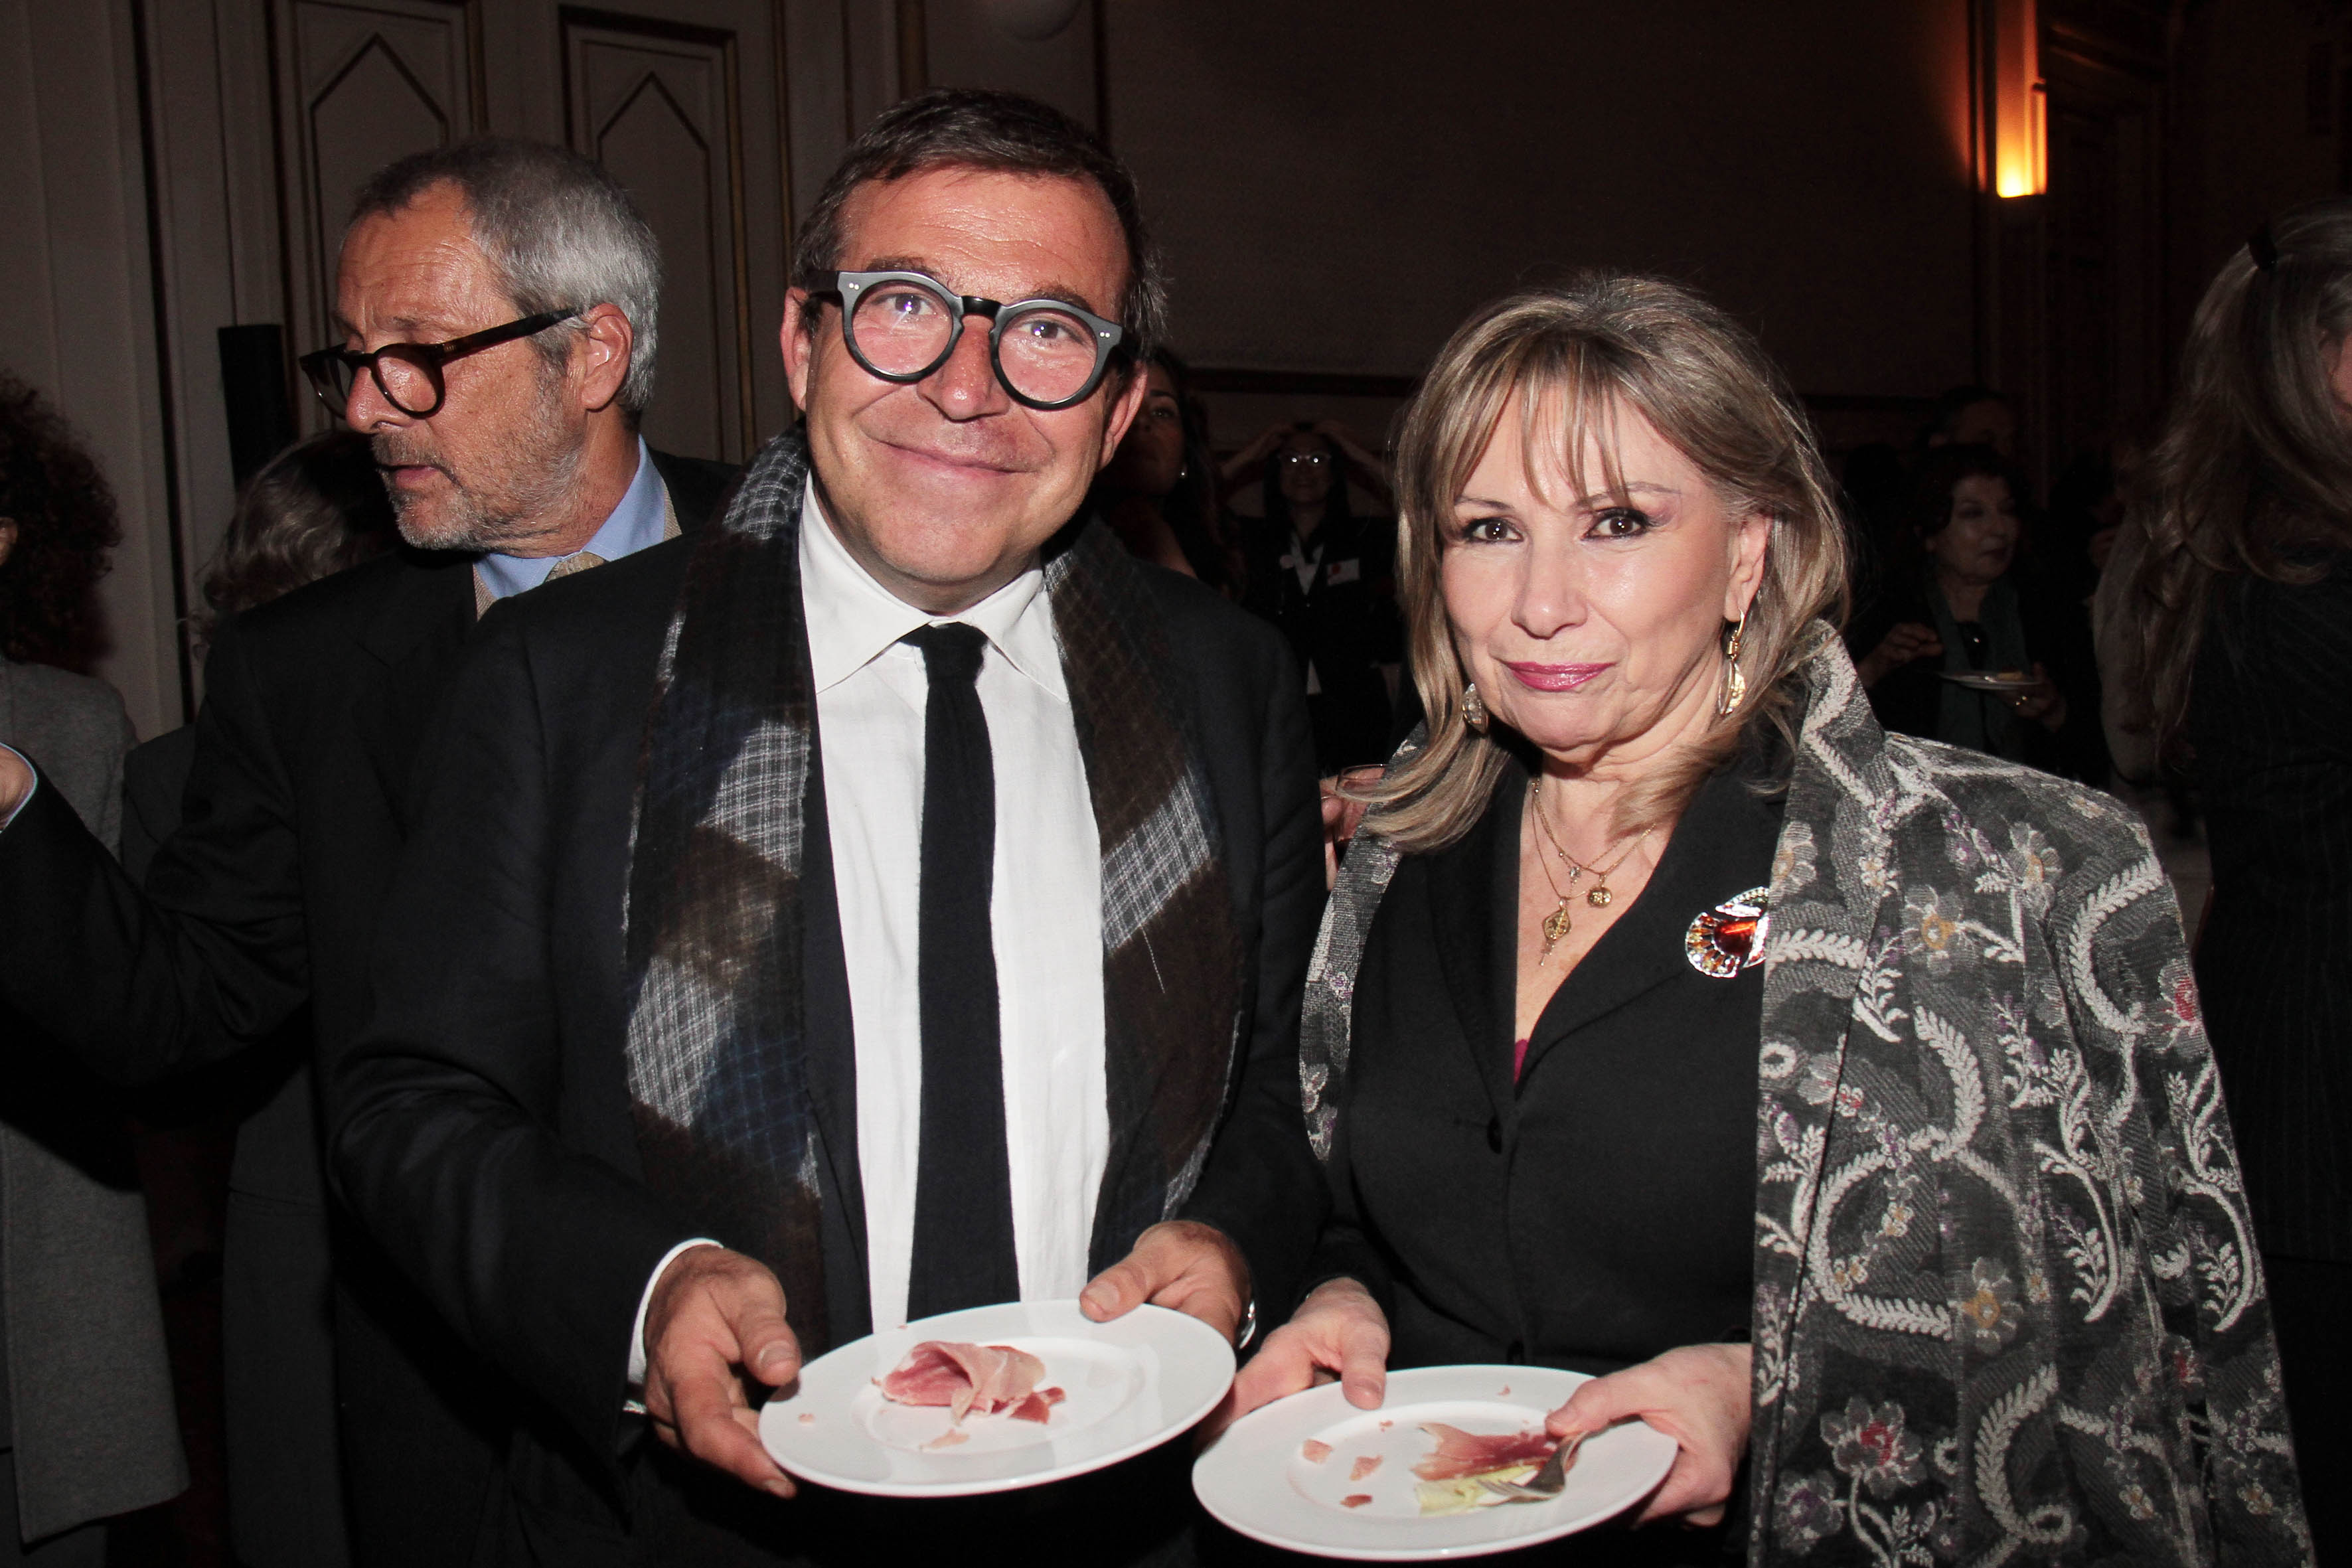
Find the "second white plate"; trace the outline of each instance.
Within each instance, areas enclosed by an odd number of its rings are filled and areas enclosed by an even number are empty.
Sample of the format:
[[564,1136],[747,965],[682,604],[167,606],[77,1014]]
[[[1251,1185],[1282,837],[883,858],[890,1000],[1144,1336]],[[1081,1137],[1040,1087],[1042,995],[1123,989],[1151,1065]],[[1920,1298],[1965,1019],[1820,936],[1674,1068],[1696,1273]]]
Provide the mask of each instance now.
[[[1639,1500],[1663,1481],[1678,1449],[1674,1439],[1637,1421],[1591,1436],[1570,1467],[1562,1494],[1547,1502],[1499,1504],[1463,1514],[1422,1516],[1412,1468],[1433,1447],[1420,1425],[1436,1421],[1485,1436],[1535,1429],[1588,1378],[1583,1374],[1538,1367],[1471,1365],[1413,1369],[1390,1373],[1382,1408],[1363,1412],[1346,1403],[1339,1384],[1328,1384],[1269,1404],[1235,1423],[1194,1463],[1194,1491],[1209,1511],[1234,1530],[1267,1544],[1308,1554],[1357,1561],[1430,1561],[1476,1556],[1540,1542],[1603,1522]],[[1329,1447],[1319,1462],[1307,1456],[1309,1440]],[[1360,1460],[1379,1463],[1359,1478]]]
[[[1220,1334],[1197,1320],[1165,1309],[1146,1306],[1106,1324],[1087,1320],[1075,1300],[1001,1304],[937,1316],[841,1346],[807,1365],[792,1391],[771,1399],[761,1411],[759,1434],[772,1457],[794,1476],[841,1490],[891,1497],[965,1496],[1024,1489],[1098,1469],[1153,1447],[1193,1425],[1222,1398],[1234,1378],[1234,1354]],[[1038,1356],[1046,1365],[1045,1384],[1061,1387],[1067,1396],[1042,1425],[1003,1415],[967,1418],[967,1441],[950,1447],[927,1448],[951,1426],[946,1408],[903,1405],[883,1398],[876,1383],[926,1340],[1009,1345]]]

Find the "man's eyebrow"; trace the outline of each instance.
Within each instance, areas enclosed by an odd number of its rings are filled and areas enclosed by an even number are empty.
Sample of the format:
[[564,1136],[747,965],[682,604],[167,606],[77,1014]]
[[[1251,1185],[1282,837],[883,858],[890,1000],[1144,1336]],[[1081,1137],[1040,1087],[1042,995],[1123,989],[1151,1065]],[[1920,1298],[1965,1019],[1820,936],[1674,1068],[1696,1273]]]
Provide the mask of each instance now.
[[[407,315],[386,317],[381,324],[386,328],[402,334],[413,333],[421,328],[443,331],[440,325],[431,320]],[[338,310],[331,314],[331,327],[345,337],[362,337],[365,336]]]
[[[916,272],[930,278],[961,297],[961,291],[940,276],[938,268],[923,258],[913,256],[894,256],[874,258],[865,267],[856,270]],[[1051,281],[1031,289],[1017,296],[1019,300],[1041,299],[1071,305],[1094,314],[1101,314],[1087,295],[1065,284]],[[1008,299],[1003,303],[1018,302]]]

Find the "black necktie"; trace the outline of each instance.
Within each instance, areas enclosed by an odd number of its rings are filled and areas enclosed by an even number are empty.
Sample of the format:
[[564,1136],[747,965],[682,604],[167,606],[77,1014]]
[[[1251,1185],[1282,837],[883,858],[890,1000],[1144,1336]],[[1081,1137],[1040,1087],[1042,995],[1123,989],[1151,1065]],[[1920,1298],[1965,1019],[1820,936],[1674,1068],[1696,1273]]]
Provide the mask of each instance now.
[[908,1312],[909,1319],[1019,1299],[1020,1284],[1014,1250],[991,907],[995,812],[992,749],[976,683],[987,639],[971,626],[957,623],[923,627],[900,639],[924,652],[928,675],[919,932],[921,1079],[918,1184]]

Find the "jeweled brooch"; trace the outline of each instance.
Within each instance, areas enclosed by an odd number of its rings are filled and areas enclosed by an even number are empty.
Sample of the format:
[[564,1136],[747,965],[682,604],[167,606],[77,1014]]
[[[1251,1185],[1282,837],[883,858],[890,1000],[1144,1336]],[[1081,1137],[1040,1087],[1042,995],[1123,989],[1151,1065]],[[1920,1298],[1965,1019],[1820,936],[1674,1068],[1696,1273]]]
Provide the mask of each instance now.
[[1743,969],[1760,963],[1769,926],[1769,888],[1758,886],[1696,916],[1685,934],[1685,953],[1693,966],[1704,974],[1717,978],[1735,978]]

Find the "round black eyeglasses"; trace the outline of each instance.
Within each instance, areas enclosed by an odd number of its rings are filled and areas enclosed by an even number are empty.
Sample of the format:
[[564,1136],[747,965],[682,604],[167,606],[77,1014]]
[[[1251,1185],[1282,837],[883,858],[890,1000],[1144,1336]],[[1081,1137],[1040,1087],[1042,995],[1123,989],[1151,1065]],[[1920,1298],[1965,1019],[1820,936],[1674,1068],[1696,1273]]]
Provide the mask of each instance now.
[[366,353],[337,347],[322,349],[300,356],[298,362],[317,395],[340,417],[344,413],[358,373],[364,367],[383,397],[404,415],[421,419],[436,413],[447,395],[442,368],[451,361],[530,335],[578,317],[579,310],[552,310],[535,314],[470,334],[435,343],[393,342]]
[[880,379],[901,384],[919,382],[937,371],[953,353],[968,314],[993,318],[989,342],[992,363],[999,381],[1014,400],[1041,412],[1070,407],[1093,394],[1125,335],[1123,327],[1064,300],[1039,298],[1007,303],[979,297],[959,296],[928,275],[908,271],[840,271],[832,289],[811,290],[811,298],[833,300],[841,306],[845,343],[859,365]]

